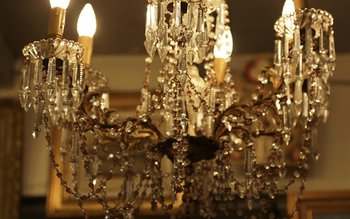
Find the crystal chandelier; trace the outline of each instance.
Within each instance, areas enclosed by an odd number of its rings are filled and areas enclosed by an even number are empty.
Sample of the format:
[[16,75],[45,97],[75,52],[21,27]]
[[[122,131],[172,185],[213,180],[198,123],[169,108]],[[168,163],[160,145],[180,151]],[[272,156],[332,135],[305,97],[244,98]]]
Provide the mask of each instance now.
[[[275,24],[275,46],[273,66],[262,70],[257,88],[248,104],[243,102],[235,89],[229,66],[233,45],[228,16],[228,6],[224,0],[148,0],[145,33],[145,47],[149,56],[145,59],[145,81],[141,93],[141,101],[133,118],[121,119],[117,111],[109,108],[107,78],[101,73],[90,68],[93,36],[96,29],[95,16],[91,4],[85,6],[78,20],[79,42],[63,39],[66,9],[70,0],[51,0],[52,10],[50,16],[48,38],[31,43],[23,49],[25,60],[22,85],[20,89],[20,103],[26,111],[32,107],[36,115],[33,136],[37,137],[42,128],[45,133],[51,160],[65,190],[76,198],[86,218],[88,214],[83,205],[86,200],[94,200],[100,204],[107,218],[132,218],[145,197],[149,197],[152,210],[170,211],[176,204],[180,205],[180,213],[188,216],[192,203],[198,203],[200,215],[206,218],[215,217],[216,212],[235,208],[237,202],[245,200],[247,213],[259,205],[261,199],[273,199],[277,195],[287,191],[293,185],[299,183],[301,196],[310,162],[318,157],[316,141],[318,121],[327,119],[328,115],[330,88],[329,79],[335,70],[335,48],[332,16],[324,10],[303,8],[295,9],[293,0],[286,0],[282,15]],[[285,157],[285,150],[297,129],[302,132],[297,146],[299,151],[297,167],[286,177],[288,170]],[[123,173],[123,184],[112,203],[108,200],[108,183],[116,172]],[[83,165],[90,192],[84,195],[79,191],[77,169]],[[150,75],[156,73],[152,69],[152,62],[158,53],[162,66],[157,76],[158,88],[150,88]],[[258,140],[269,138],[268,156],[261,162],[256,151]],[[56,126],[61,131],[60,157],[55,156],[51,133]],[[58,164],[58,158],[70,162],[72,174],[69,182]],[[142,171],[135,171],[135,155],[142,152],[145,158]],[[242,171],[233,162],[232,153],[238,153],[243,157],[244,166]],[[172,163],[171,172],[165,172],[162,166],[165,159]],[[171,201],[165,201],[165,193],[171,193]],[[197,65],[203,65],[205,72],[199,73]]]

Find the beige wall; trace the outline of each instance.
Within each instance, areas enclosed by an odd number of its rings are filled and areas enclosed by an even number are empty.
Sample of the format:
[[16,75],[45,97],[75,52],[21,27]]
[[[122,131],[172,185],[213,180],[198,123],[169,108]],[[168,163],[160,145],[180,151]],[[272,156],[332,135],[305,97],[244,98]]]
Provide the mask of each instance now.
[[[348,65],[350,62],[350,54],[348,55],[339,55],[337,70],[333,79],[335,81],[332,85],[331,115],[327,124],[323,125],[320,130],[319,145],[321,152],[321,160],[315,165],[309,178],[308,190],[332,189],[330,190],[346,189],[350,190],[350,160],[349,156],[350,152],[350,128],[348,124],[350,123],[350,75],[348,72]],[[48,182],[48,176],[49,164],[45,144],[42,138],[37,141],[31,139],[32,114],[27,114],[25,126],[26,130],[25,136],[24,165],[23,194],[27,196],[42,196],[46,194]],[[112,90],[117,91],[132,91],[139,90],[142,85],[144,74],[144,56],[98,56],[93,58],[93,67],[104,72],[109,76]],[[251,58],[251,56],[241,56],[233,59],[233,66],[234,72],[240,72],[245,62]]]

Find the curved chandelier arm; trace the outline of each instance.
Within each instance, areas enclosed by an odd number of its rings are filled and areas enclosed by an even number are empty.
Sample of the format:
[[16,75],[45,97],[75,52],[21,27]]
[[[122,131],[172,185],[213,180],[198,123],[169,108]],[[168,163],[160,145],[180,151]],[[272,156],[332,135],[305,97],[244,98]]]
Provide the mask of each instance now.
[[[119,120],[118,113],[116,109],[109,109],[107,108],[101,109],[101,107],[94,107],[91,100],[94,98],[102,99],[102,93],[107,93],[101,91],[101,93],[89,93],[86,95],[82,104],[83,112],[85,112],[85,116],[82,115],[83,118],[87,118],[87,124],[86,131],[93,130],[98,126],[98,134],[107,142],[119,140],[127,145],[131,138],[149,138],[153,141],[159,141],[165,138],[158,129],[155,125],[154,126],[149,118],[146,122],[144,122],[136,117],[129,117],[122,121]],[[118,133],[119,132],[123,133],[120,137]]]
[[[233,43],[229,25],[228,6],[224,0],[149,0],[147,6],[146,35],[145,46],[149,56],[146,60],[146,79],[141,93],[142,101],[134,117],[121,120],[116,110],[110,109],[104,99],[109,92],[106,78],[102,73],[89,69],[93,34],[96,29],[92,7],[87,6],[84,14],[93,22],[80,23],[79,27],[88,27],[89,33],[79,30],[81,44],[58,37],[45,39],[28,45],[22,50],[26,60],[19,100],[26,111],[33,106],[35,112],[34,137],[38,134],[43,123],[51,159],[64,188],[76,198],[85,216],[86,212],[83,206],[85,200],[95,198],[105,211],[107,218],[114,218],[121,215],[125,218],[132,218],[135,211],[146,196],[150,196],[152,210],[159,208],[165,211],[173,208],[178,201],[178,195],[184,193],[181,204],[188,215],[192,200],[199,201],[201,215],[207,218],[213,218],[217,202],[225,210],[230,208],[229,203],[238,196],[247,201],[248,209],[253,210],[256,201],[266,196],[272,199],[278,194],[287,190],[295,182],[300,181],[300,193],[304,190],[306,174],[312,159],[317,159],[316,126],[319,120],[328,116],[330,88],[329,81],[335,67],[335,51],[333,25],[333,18],[325,11],[313,9],[294,9],[293,0],[287,0],[283,15],[275,24],[276,31],[274,65],[264,70],[259,77],[260,83],[249,104],[239,103],[229,67]],[[296,139],[300,141],[296,142],[297,158],[296,170],[285,186],[280,183],[286,176],[288,143]],[[150,88],[151,63],[157,52],[163,64],[158,77],[159,86],[155,93]],[[108,199],[106,187],[115,174],[123,175],[121,187],[117,192],[113,205]],[[79,182],[78,168],[84,166],[90,192],[86,195],[79,194]],[[55,150],[70,167],[72,181],[71,186],[63,175]],[[51,132],[54,126],[60,127],[61,136],[60,143],[51,144]],[[202,78],[194,64],[203,64],[206,76]],[[165,202],[165,191],[170,191],[171,200]],[[151,121],[162,116],[162,125]],[[242,165],[235,166],[232,161],[240,159]],[[138,170],[140,159],[144,168]],[[170,168],[170,172],[163,172],[166,167]],[[243,166],[244,171],[235,171]]]
[[256,119],[256,115],[263,113],[258,111],[262,108],[266,108],[273,111],[272,115],[276,121],[280,121],[281,117],[278,112],[278,110],[275,106],[275,102],[277,91],[275,93],[269,96],[262,99],[257,100],[251,105],[241,105],[235,104],[230,107],[226,110],[222,114],[216,121],[214,131],[214,139],[217,141],[229,133],[233,133],[235,132],[230,130],[240,130],[244,129],[246,132],[255,137],[264,136],[270,136],[274,135],[278,133],[277,131],[265,131],[265,127],[260,127],[260,129],[253,130],[251,127]]

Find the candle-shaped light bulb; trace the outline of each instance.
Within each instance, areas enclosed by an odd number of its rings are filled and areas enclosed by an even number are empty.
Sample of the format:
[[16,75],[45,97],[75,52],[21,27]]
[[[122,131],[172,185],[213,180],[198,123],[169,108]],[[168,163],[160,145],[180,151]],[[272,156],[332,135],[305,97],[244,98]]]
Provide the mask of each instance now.
[[231,56],[233,48],[233,39],[232,34],[230,30],[225,30],[222,35],[220,39],[219,39],[214,47],[214,54],[215,58],[221,58],[226,59]]
[[68,6],[70,2],[70,0],[50,0],[50,4],[52,9],[55,8],[67,9]]
[[70,2],[70,0],[50,0],[50,4],[52,9],[50,15],[49,20],[48,33],[48,37],[61,37],[63,36],[64,28],[65,24],[66,10]]
[[89,4],[86,4],[82,10],[78,19],[77,28],[77,29],[79,36],[86,36],[92,38],[93,38],[94,35],[96,31],[96,18],[92,5],[88,3]]
[[221,36],[217,41],[215,46],[214,47],[214,55],[215,59],[214,60],[214,70],[216,74],[218,81],[218,83],[223,83],[226,72],[227,66],[227,61],[226,59],[230,57],[232,53],[233,47],[233,39],[231,31],[228,29],[229,30],[225,30]]
[[294,19],[295,21],[295,5],[293,0],[286,0],[284,4],[282,12],[282,16],[286,16],[285,22],[285,26],[288,36],[288,38],[293,38],[293,32],[295,28]]
[[88,3],[84,7],[80,14],[79,19],[78,17],[77,30],[79,35],[78,42],[82,44],[84,51],[83,59],[82,61],[85,66],[89,66],[90,64],[92,52],[93,44],[93,37],[96,31],[96,18],[92,5]]
[[282,16],[288,15],[294,13],[295,11],[295,5],[293,0],[286,0],[284,4],[282,12]]

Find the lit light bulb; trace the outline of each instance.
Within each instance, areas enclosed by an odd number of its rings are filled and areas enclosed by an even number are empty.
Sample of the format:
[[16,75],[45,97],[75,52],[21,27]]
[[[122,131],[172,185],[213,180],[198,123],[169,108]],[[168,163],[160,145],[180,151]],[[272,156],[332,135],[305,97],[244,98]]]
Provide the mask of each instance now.
[[286,0],[284,4],[282,12],[282,16],[290,16],[285,19],[285,26],[287,30],[287,34],[289,38],[292,38],[293,32],[295,28],[294,20],[295,18],[295,5],[293,0]]
[[232,34],[230,30],[225,30],[222,35],[220,39],[219,39],[214,47],[214,54],[215,58],[221,58],[226,59],[231,56],[233,48],[233,39]]
[[58,8],[67,9],[68,6],[70,2],[70,0],[50,0],[51,9],[52,8]]
[[282,12],[282,16],[288,15],[294,13],[295,11],[295,5],[293,0],[286,0],[284,4]]
[[96,31],[96,18],[92,5],[88,3],[89,4],[86,4],[80,14],[79,19],[78,17],[77,29],[79,36],[82,36],[93,37]]

